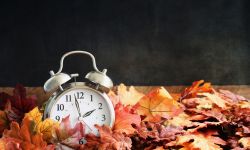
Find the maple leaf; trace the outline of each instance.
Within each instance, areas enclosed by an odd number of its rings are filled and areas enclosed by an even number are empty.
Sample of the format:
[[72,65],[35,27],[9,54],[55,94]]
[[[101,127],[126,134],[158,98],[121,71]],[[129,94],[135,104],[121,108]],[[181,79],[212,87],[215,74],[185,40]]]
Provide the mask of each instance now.
[[57,145],[60,150],[61,144],[72,148],[77,148],[81,145],[79,145],[79,141],[84,137],[85,133],[85,126],[80,122],[76,124],[72,129],[69,117],[71,116],[66,116],[68,117],[63,118],[59,125],[54,127],[52,133],[52,137],[51,142],[54,143],[61,143],[58,145]]
[[54,148],[52,147],[47,147],[47,144],[44,140],[43,142],[42,134],[36,132],[35,130],[34,121],[27,117],[23,119],[21,127],[19,125],[17,122],[12,122],[10,126],[10,130],[6,130],[4,131],[2,140],[6,143],[6,149],[12,149],[13,147],[16,149],[43,149]]
[[10,121],[15,121],[20,123],[21,122],[24,115],[26,113],[33,109],[36,105],[35,102],[36,98],[35,96],[29,97],[28,98],[26,94],[26,90],[21,84],[17,84],[14,90],[13,89],[13,94],[12,96],[6,93],[0,93],[0,106],[3,110],[3,107],[7,113],[7,117],[8,117]]
[[205,133],[196,132],[191,134],[192,133],[187,133],[186,135],[180,136],[177,139],[177,143],[175,144],[183,146],[184,147],[180,149],[182,150],[196,149],[209,150],[218,150],[223,149],[218,145],[226,145],[226,142],[220,138],[213,135],[217,135],[217,133],[213,131],[209,131]]
[[123,84],[120,84],[117,88],[117,95],[121,103],[125,105],[135,105],[144,95],[144,94],[137,91],[133,86],[127,87]]
[[114,125],[113,130],[114,132],[118,132],[123,133],[130,134],[134,133],[135,129],[132,126],[132,124],[137,125],[139,125],[141,121],[141,119],[139,115],[131,113],[129,108],[127,107],[125,107],[120,103],[116,105],[115,110],[115,116],[116,116]]
[[169,93],[164,89],[166,88],[160,87],[162,88],[158,88],[152,91],[140,99],[140,100],[134,107],[134,108],[140,116],[141,115],[145,116],[144,122],[145,121],[157,122],[161,121],[161,118],[169,118],[177,115],[183,111],[183,110],[181,106],[177,101],[173,99]]
[[89,149],[108,150],[126,150],[131,149],[132,145],[132,142],[130,138],[119,132],[112,132],[112,130],[107,126],[100,126],[96,125],[95,127],[98,129],[100,136],[101,137],[97,137],[92,134],[90,134],[86,135],[86,137],[87,143],[82,146],[81,149]]
[[212,92],[213,89],[212,88],[210,83],[204,83],[204,80],[198,80],[200,81],[196,81],[192,83],[192,86],[185,88],[185,89],[181,94],[180,100],[186,99],[189,98],[194,98],[196,97],[198,93],[208,92],[208,93]]
[[35,122],[35,129],[38,133],[42,133],[43,137],[43,139],[47,141],[47,142],[51,142],[50,141],[52,137],[52,133],[53,129],[54,128],[58,126],[58,122],[53,121],[53,120],[48,118],[44,120],[42,120],[42,114],[39,110],[38,107],[36,107],[28,113],[25,114],[25,117],[29,117],[31,119]]

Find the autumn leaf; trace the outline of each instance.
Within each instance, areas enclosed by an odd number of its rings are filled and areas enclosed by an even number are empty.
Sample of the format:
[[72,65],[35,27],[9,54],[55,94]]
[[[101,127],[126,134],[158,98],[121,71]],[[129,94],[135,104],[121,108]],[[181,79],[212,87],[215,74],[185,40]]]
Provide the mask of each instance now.
[[225,110],[229,104],[230,103],[221,98],[216,94],[206,93],[201,93],[197,95],[200,95],[205,96],[203,97],[212,103]]
[[0,95],[0,109],[3,110],[5,109],[5,106],[8,100],[9,101],[11,98],[12,97],[8,94],[4,92],[1,92]]
[[198,110],[207,109],[212,109],[216,107],[218,107],[223,110],[229,109],[231,104],[227,101],[219,96],[220,95],[208,93],[198,93],[197,95],[201,96],[200,97],[185,99],[184,99],[180,102],[186,106],[186,107],[191,108],[196,108]]
[[7,117],[5,112],[0,110],[0,136],[2,136],[3,131],[8,128],[9,128],[9,121]]
[[117,106],[115,105],[119,103],[119,99],[117,95],[116,95],[114,91],[110,90],[108,94],[107,94],[111,101],[113,105],[113,107]]
[[36,98],[35,96],[29,97],[28,98],[26,94],[26,90],[21,84],[17,84],[14,90],[13,89],[13,94],[12,96],[6,93],[0,93],[0,107],[6,111],[7,113],[7,117],[8,117],[10,121],[15,121],[20,123],[21,122],[24,115],[26,113],[33,109],[36,105],[35,102]]
[[179,127],[169,126],[165,126],[158,123],[147,122],[145,121],[143,122],[141,122],[140,126],[135,126],[136,130],[136,134],[135,134],[131,137],[133,140],[133,149],[151,149],[149,150],[156,148],[156,146],[164,145],[172,141],[175,141],[177,137],[182,135],[184,131],[183,132],[183,128]]
[[145,116],[144,122],[145,121],[157,122],[161,121],[161,118],[169,118],[177,115],[182,112],[182,108],[178,102],[172,98],[170,94],[162,87],[160,88],[158,88],[152,91],[140,99],[140,100],[134,107],[134,108],[140,116],[141,115]]
[[242,144],[245,149],[250,149],[250,137],[244,137],[240,139],[239,142],[240,143]]
[[111,132],[113,131],[109,128],[111,127],[104,126],[100,126],[96,125],[97,130],[98,129],[100,136],[101,137],[97,137],[92,134],[90,134],[86,135],[86,137],[87,143],[80,148],[83,150],[91,150],[95,149],[102,150],[126,150],[131,149],[132,145],[132,142],[130,138],[126,136],[121,133],[117,132]]
[[35,123],[35,129],[38,133],[42,133],[43,137],[44,140],[48,142],[50,142],[51,138],[52,138],[52,134],[53,128],[57,127],[58,126],[58,122],[53,121],[53,120],[48,118],[44,120],[42,120],[42,114],[39,110],[38,107],[36,107],[28,113],[26,113],[25,117],[28,117],[32,119]]
[[[14,147],[21,149],[44,149],[48,148],[47,145],[47,144],[44,140],[43,142],[42,134],[36,132],[35,129],[35,125],[34,127],[35,122],[29,118],[27,117],[23,119],[21,127],[19,125],[17,122],[12,122],[10,126],[10,130],[6,130],[4,131],[2,140],[6,143],[6,146]],[[8,147],[6,148],[9,149]]]
[[125,105],[135,105],[144,95],[144,94],[137,91],[133,86],[127,87],[123,84],[120,84],[117,88],[117,95],[121,103]]
[[77,123],[74,127],[71,127],[71,125],[70,120],[68,115],[66,118],[63,118],[59,125],[60,126],[56,126],[53,128],[52,135],[53,138],[51,140],[52,143],[60,143],[63,145],[73,148],[77,148],[81,145],[79,145],[79,141],[84,137],[85,133],[85,127],[81,122]]
[[135,130],[132,126],[132,124],[137,125],[139,125],[141,121],[141,119],[139,115],[131,113],[129,108],[127,107],[125,107],[120,103],[116,105],[115,110],[115,116],[116,116],[114,125],[113,130],[115,132],[117,132],[129,134],[133,134]]
[[13,95],[11,99],[11,103],[12,107],[13,107],[20,111],[24,113],[28,112],[34,108],[36,104],[35,103],[36,98],[35,96],[29,97],[28,98],[26,94],[26,90],[21,84],[17,84],[13,92]]
[[187,114],[183,112],[181,113],[180,114],[176,116],[171,119],[165,121],[164,124],[166,126],[171,126],[180,127],[191,126],[192,124],[191,117]]
[[212,92],[213,89],[212,88],[210,83],[204,83],[204,80],[198,80],[200,81],[196,81],[192,83],[192,86],[185,88],[185,89],[181,94],[180,100],[182,100],[188,98],[194,98],[196,97],[198,93],[204,93],[204,92],[208,93]]
[[244,97],[233,93],[231,91],[225,90],[220,89],[219,91],[219,95],[224,99],[228,101],[228,102],[235,103],[242,101],[246,101],[248,100]]
[[217,135],[216,132],[210,131],[209,131],[205,133],[195,132],[197,133],[187,133],[186,135],[180,136],[178,137],[176,145],[180,145],[184,147],[180,149],[182,150],[198,149],[207,150],[218,150],[223,149],[218,145],[226,145],[226,142],[220,138],[213,135]]

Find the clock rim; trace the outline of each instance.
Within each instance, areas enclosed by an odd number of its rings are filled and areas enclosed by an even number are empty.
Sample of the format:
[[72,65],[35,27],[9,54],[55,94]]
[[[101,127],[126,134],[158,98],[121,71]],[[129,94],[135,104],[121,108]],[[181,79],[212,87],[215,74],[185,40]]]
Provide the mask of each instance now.
[[63,88],[64,89],[63,91],[59,90],[55,91],[45,104],[45,107],[43,116],[43,120],[49,118],[50,118],[50,114],[53,106],[59,99],[63,94],[68,92],[74,89],[88,89],[98,93],[106,102],[109,110],[110,112],[110,117],[111,117],[109,125],[112,128],[114,124],[115,120],[115,113],[113,105],[110,99],[105,92],[101,92],[95,89],[90,87],[84,82],[72,82],[74,83],[69,83],[64,85]]

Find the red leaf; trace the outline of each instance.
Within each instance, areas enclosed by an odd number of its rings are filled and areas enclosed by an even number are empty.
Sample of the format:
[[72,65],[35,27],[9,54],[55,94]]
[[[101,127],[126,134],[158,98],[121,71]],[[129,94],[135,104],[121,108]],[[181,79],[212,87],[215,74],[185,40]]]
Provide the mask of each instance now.
[[[59,126],[60,127],[56,126],[52,134],[53,134],[53,138],[52,138],[51,142],[56,143],[60,143],[66,146],[72,147],[73,148],[77,148],[81,145],[79,145],[79,140],[84,137],[85,133],[85,127],[81,122],[77,123],[74,127],[71,127],[71,125],[70,120],[68,115],[66,118],[63,118]],[[60,146],[59,144],[58,146]]]
[[5,109],[6,112],[8,112],[7,115],[10,120],[13,121],[21,122],[22,118],[23,118],[25,113],[27,113],[31,110],[36,106],[35,102],[36,98],[34,96],[32,97],[27,97],[26,94],[26,90],[21,84],[17,84],[14,90],[13,89],[13,94],[12,96],[6,93],[0,93],[0,107],[1,109]]
[[128,107],[124,107],[121,103],[118,103],[115,108],[115,114],[116,118],[115,119],[115,123],[113,128],[114,132],[118,132],[123,133],[130,134],[134,133],[135,129],[131,126],[132,124],[139,125],[141,121],[140,116],[136,114],[133,114],[129,112],[129,108]]

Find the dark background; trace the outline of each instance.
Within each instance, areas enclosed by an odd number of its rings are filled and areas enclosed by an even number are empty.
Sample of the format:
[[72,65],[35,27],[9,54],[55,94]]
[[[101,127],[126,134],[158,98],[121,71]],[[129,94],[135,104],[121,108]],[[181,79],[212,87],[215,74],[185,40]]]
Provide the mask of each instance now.
[[[90,51],[96,56],[99,69],[108,68],[108,73],[117,85],[121,82],[130,85],[175,85],[190,84],[195,80],[204,79],[215,84],[250,84],[250,25],[249,18],[250,4],[249,0],[211,0],[207,1],[201,0],[126,0],[120,1],[92,0],[86,1],[82,0],[34,1],[10,1],[5,2],[1,1],[0,10],[0,86],[13,86],[17,83],[21,83],[27,86],[41,86],[49,77],[48,70],[58,71],[60,58],[65,52],[76,49],[84,49]],[[73,56],[66,59],[64,71],[70,73],[79,72],[83,77],[91,68],[90,59],[86,56]]]

